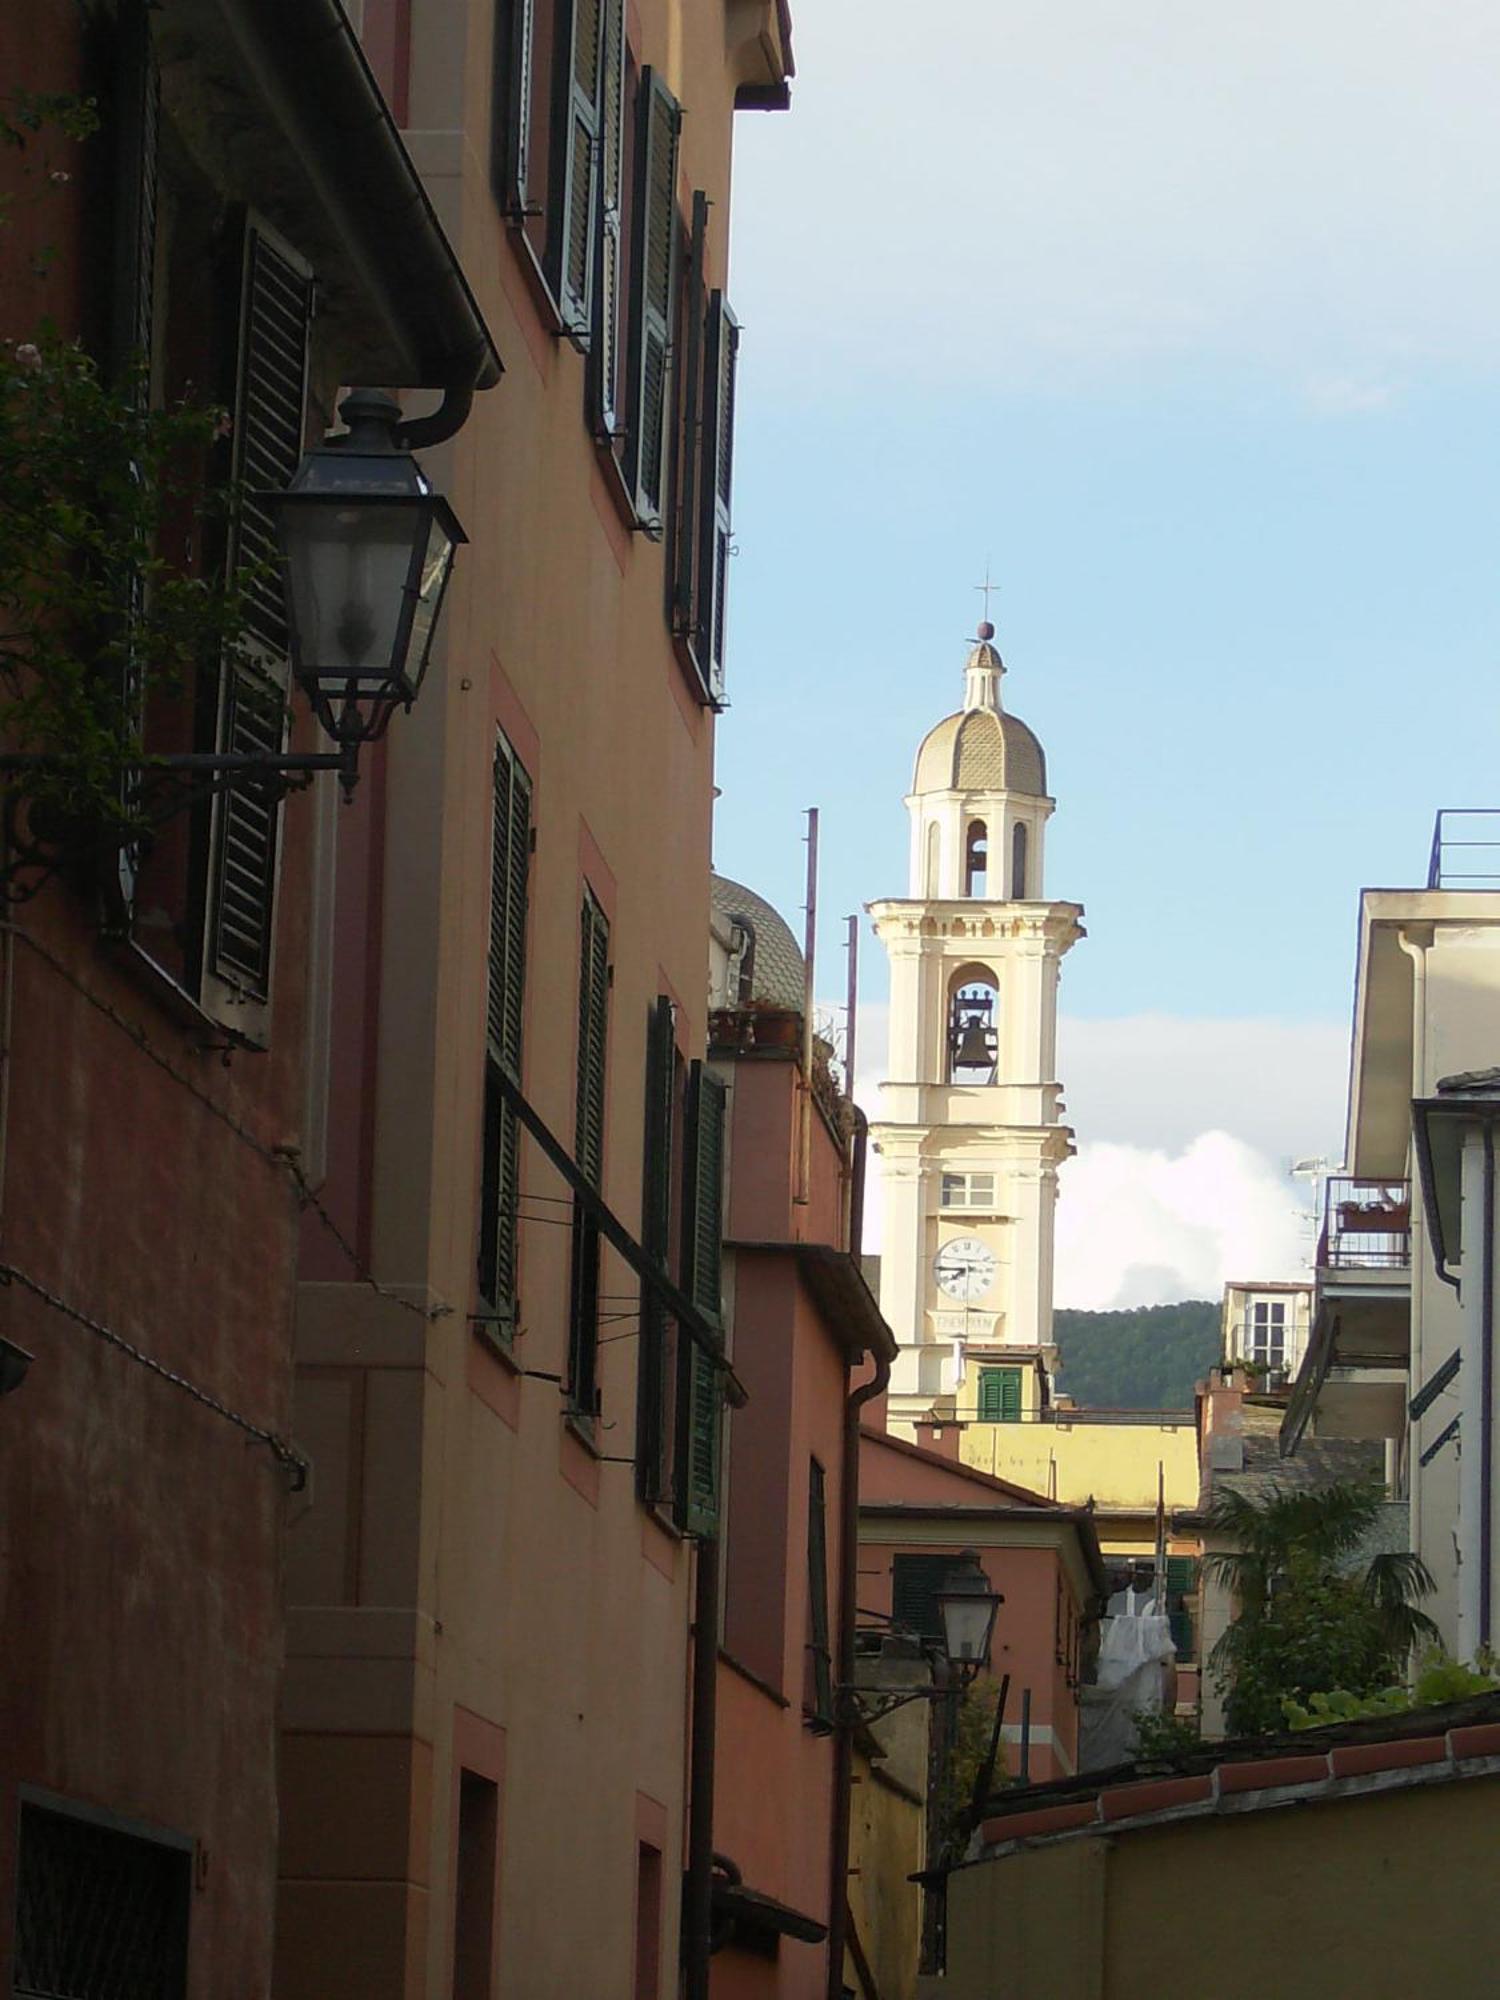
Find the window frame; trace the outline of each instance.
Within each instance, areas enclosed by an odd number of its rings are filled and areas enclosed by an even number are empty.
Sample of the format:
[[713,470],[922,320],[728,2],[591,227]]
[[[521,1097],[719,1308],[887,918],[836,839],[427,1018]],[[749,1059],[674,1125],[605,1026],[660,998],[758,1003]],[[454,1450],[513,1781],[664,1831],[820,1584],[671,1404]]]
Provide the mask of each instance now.
[[522,1087],[531,865],[535,846],[535,782],[505,730],[497,725],[491,769],[490,900],[486,955],[486,998],[479,1228],[477,1232],[476,1285],[480,1308],[474,1324],[508,1352],[519,1320],[521,1125],[502,1088],[502,1076]]

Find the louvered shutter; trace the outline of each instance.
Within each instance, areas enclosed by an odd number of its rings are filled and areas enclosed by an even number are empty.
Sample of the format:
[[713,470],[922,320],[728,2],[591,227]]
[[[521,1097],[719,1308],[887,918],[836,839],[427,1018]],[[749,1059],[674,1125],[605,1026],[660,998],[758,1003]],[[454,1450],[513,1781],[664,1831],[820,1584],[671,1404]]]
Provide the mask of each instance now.
[[[238,360],[233,409],[233,473],[237,494],[228,558],[235,569],[248,574],[246,658],[225,666],[221,674],[216,746],[224,753],[280,755],[284,747],[288,676],[288,642],[274,522],[261,495],[286,488],[295,473],[302,453],[313,286],[311,276],[298,260],[253,226],[246,230]],[[269,998],[280,805],[273,790],[241,789],[220,796],[215,809],[206,945],[204,1006],[244,1030],[255,1030],[244,1004]]]
[[892,1621],[895,1626],[941,1644],[945,1634],[938,1599],[952,1561],[950,1554],[936,1555],[895,1555],[892,1567]]
[[637,515],[648,532],[660,533],[663,515],[666,429],[671,387],[671,331],[674,296],[676,227],[675,193],[681,109],[656,72],[648,67],[641,74],[632,259],[632,321],[628,475]]
[[493,766],[490,919],[487,976],[487,1041],[479,1254],[479,1291],[501,1319],[512,1318],[517,1284],[517,1207],[519,1196],[519,1120],[499,1085],[500,1071],[520,1084],[527,893],[530,851],[531,783],[506,739],[498,738]]
[[723,699],[727,576],[730,547],[734,415],[739,326],[721,292],[715,290],[709,301],[704,365],[705,395],[699,531],[698,535],[697,656],[711,698],[716,704]]
[[553,170],[550,179],[547,268],[566,330],[582,346],[590,337],[600,185],[600,110],[605,0],[559,0],[555,69],[557,97],[553,129]]
[[608,924],[594,896],[585,890],[581,918],[575,1155],[578,1166],[596,1188],[602,1182],[608,985]]
[[980,1421],[1014,1423],[1021,1421],[1022,1386],[1020,1369],[1008,1368],[983,1369],[980,1376],[979,1415]]
[[[726,1091],[723,1083],[695,1062],[690,1081],[684,1188],[684,1287],[690,1299],[716,1327],[722,1318],[722,1210],[726,1127]],[[717,1532],[723,1391],[722,1371],[696,1341],[685,1341],[687,1388],[680,1421],[679,1483],[682,1496],[682,1525],[689,1534],[711,1535]]]
[[603,41],[600,108],[601,160],[600,215],[594,300],[594,335],[590,349],[590,386],[593,425],[600,436],[610,441],[621,428],[620,393],[620,324],[621,314],[624,103],[624,0],[603,0]]
[[671,559],[674,630],[685,637],[696,655],[697,507],[699,465],[702,454],[700,435],[703,407],[704,268],[708,204],[704,191],[696,190],[693,197],[688,267],[681,305],[682,364],[677,373],[681,403],[675,453],[674,543]]
[[814,1459],[810,1463],[808,1527],[808,1672],[804,1697],[814,1727],[826,1734],[834,1722],[829,1618],[825,1475],[823,1467]]
[[493,107],[493,133],[492,178],[502,212],[515,223],[528,214],[529,202],[536,0],[510,0],[507,8],[497,10]]
[[[670,1248],[676,1061],[675,1012],[671,999],[660,995],[653,1006],[648,1026],[645,1084],[645,1149],[643,1183],[642,1245],[648,1256],[665,1272]],[[666,1424],[666,1313],[658,1296],[643,1283],[641,1297],[636,1454],[638,1487],[642,1498],[652,1503],[663,1495]]]

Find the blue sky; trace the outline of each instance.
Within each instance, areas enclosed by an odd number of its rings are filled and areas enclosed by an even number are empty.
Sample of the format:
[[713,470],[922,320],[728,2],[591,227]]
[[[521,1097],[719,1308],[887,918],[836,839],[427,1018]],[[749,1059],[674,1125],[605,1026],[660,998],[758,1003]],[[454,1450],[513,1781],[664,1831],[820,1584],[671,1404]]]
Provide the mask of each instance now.
[[[1500,457],[1500,10],[1476,0],[1264,0],[1252,10],[1173,0],[941,0],[915,20],[905,0],[803,0],[793,112],[738,121],[732,294],[743,321],[729,711],[721,725],[716,860],[801,920],[801,808],[822,807],[823,991],[843,991],[834,918],[905,886],[905,787],[920,734],[955,705],[988,557],[1009,703],[1044,739],[1058,808],[1049,839],[1049,893],[1083,902],[1090,936],[1066,965],[1063,1005],[1085,1074],[1092,1046],[1131,1068],[1117,1024],[1151,1017],[1149,1077],[1112,1089],[1106,1066],[1070,1101],[1080,1137],[1182,1157],[1194,1134],[1223,1129],[1273,1176],[1288,1153],[1335,1148],[1359,886],[1421,880],[1434,810],[1492,800],[1500,625],[1494,545]],[[1276,1040],[1291,1025],[1314,1039],[1321,1083]],[[873,1007],[884,997],[884,968],[867,932],[862,988]],[[1169,1058],[1176,1021],[1203,1058],[1179,1079]]]

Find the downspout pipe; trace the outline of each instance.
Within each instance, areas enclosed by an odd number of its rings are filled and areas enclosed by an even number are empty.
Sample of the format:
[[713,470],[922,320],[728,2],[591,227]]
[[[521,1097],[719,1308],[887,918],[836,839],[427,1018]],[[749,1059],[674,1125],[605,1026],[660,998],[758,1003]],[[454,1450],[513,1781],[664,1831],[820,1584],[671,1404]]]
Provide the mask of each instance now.
[[[845,1946],[848,1927],[848,1882],[854,1717],[847,1692],[854,1680],[858,1581],[857,1572],[860,1426],[863,1408],[887,1390],[891,1370],[888,1356],[874,1355],[875,1374],[846,1397],[840,1496],[838,1647],[835,1668],[835,1726],[833,1738],[833,1808],[830,1850],[826,2000],[843,2000]],[[857,1262],[860,1254],[868,1121],[856,1107],[849,1252]]]
[[1483,1127],[1483,1222],[1481,1280],[1481,1442],[1479,1552],[1479,1645],[1487,1650],[1491,1643],[1493,1515],[1495,1236],[1496,1158],[1493,1120],[1487,1118]]
[[713,1823],[715,1786],[720,1546],[717,1535],[698,1541],[695,1582],[693,1681],[691,1695],[688,1852],[683,1911],[684,2000],[709,2000],[712,1949]]

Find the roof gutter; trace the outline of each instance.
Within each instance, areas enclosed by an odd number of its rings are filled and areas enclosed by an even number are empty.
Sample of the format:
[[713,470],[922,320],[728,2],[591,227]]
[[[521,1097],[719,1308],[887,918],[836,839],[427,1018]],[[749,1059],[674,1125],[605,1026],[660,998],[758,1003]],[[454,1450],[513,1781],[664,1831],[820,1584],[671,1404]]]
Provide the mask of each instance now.
[[491,333],[339,0],[211,0],[249,76],[281,125],[370,295],[391,327],[403,363],[401,379],[384,387],[438,387],[446,392],[438,411],[403,427],[404,444],[433,445],[454,434],[468,415],[474,390],[495,387],[504,368]]

